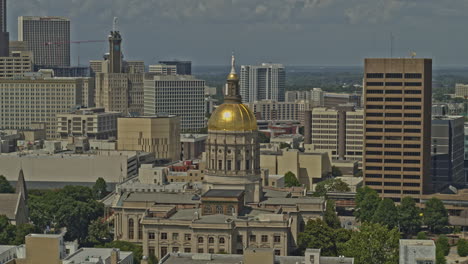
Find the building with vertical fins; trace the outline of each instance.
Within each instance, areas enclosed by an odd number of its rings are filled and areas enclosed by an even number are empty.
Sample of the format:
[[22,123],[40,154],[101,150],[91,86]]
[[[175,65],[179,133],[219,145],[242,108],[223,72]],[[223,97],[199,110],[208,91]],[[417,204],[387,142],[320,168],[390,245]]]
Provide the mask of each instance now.
[[252,111],[246,106],[242,104],[239,88],[239,78],[235,70],[235,59],[233,55],[232,60],[231,71],[227,79],[227,83],[224,90],[224,103],[215,110],[208,122],[208,138],[206,144],[206,169],[205,171],[206,189],[218,189],[241,190],[245,190],[245,201],[258,203],[262,195],[262,186],[260,174],[260,152],[256,119]]
[[262,63],[262,65],[241,65],[240,86],[240,94],[244,103],[265,100],[272,100],[281,102],[285,101],[285,89],[286,77],[284,65],[278,64]]

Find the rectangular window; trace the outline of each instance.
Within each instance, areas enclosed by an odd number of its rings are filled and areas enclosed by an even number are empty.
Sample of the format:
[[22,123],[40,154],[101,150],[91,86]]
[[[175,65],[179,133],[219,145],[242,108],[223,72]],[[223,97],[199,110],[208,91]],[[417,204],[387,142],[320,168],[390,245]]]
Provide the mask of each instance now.
[[367,94],[383,94],[384,92],[384,90],[367,90]]
[[173,241],[174,240],[178,240],[179,234],[177,233],[173,233],[172,236]]
[[408,105],[404,107],[404,109],[413,110],[420,110],[421,108],[421,106],[418,106]]
[[420,82],[405,82],[405,86],[414,86],[412,87],[417,86],[422,86],[422,83]]
[[367,105],[366,108],[369,109],[382,109],[385,107],[382,105]]
[[368,78],[384,78],[384,74],[382,73],[367,73],[366,76]]
[[184,248],[184,253],[191,253],[191,248]]
[[178,253],[179,252],[179,248],[177,247],[173,247],[172,250],[173,253]]
[[246,161],[246,170],[250,170],[251,169],[250,166],[250,160],[246,160],[245,163]]
[[393,163],[393,164],[397,163],[401,163],[401,159],[385,159],[385,163]]
[[403,86],[403,83],[401,82],[387,82],[386,81],[385,86]]
[[256,242],[256,235],[250,235],[249,240],[251,242]]
[[274,250],[274,255],[276,256],[280,256],[281,254],[281,250],[277,249]]
[[262,235],[261,237],[261,241],[264,242],[268,242],[268,236],[266,235]]
[[204,253],[204,252],[203,248],[200,248],[196,251],[199,253]]
[[383,161],[380,159],[366,159],[365,161],[369,163],[380,163]]
[[382,178],[382,175],[380,174],[366,174],[365,177],[368,178]]
[[419,172],[420,170],[420,168],[415,167],[417,168],[405,167],[404,166],[403,171],[408,171]]
[[403,78],[403,74],[401,73],[387,73],[386,76],[386,78]]
[[280,243],[281,241],[281,237],[279,235],[275,235],[274,238],[274,243]]
[[370,143],[366,144],[366,147],[382,147],[382,144],[373,144]]
[[385,173],[384,178],[396,179],[400,179],[401,177],[401,175],[393,174],[386,174]]
[[376,98],[370,97],[372,98],[367,98],[367,101],[370,102],[383,102],[384,100],[385,99],[378,97],[380,98]]
[[389,117],[402,117],[402,114],[400,113],[386,113],[386,115],[384,116]]
[[151,256],[155,256],[155,247],[153,246],[149,246],[148,249],[148,254]]
[[388,94],[402,94],[402,90],[386,90],[385,93]]
[[422,74],[420,73],[406,73],[405,76],[405,78],[412,79],[418,79],[422,78]]
[[380,186],[383,184],[380,182],[366,182],[366,185],[375,186]]
[[161,258],[166,255],[167,255],[168,252],[167,247],[161,247],[161,255],[160,253]]
[[154,232],[150,232],[148,233],[148,237],[150,240],[154,240],[155,238],[155,233]]
[[378,166],[366,166],[366,168],[364,169],[369,170],[382,170],[382,167]]
[[383,113],[366,113],[366,116],[371,117],[382,117],[383,115]]
[[222,160],[218,160],[218,170],[222,170]]
[[237,241],[238,243],[242,243],[243,239],[242,235],[238,235],[237,237]]
[[366,128],[366,132],[383,132],[383,128]]
[[231,160],[227,160],[227,170],[232,170],[232,161]]
[[421,102],[421,98],[405,98],[405,102]]
[[185,241],[191,241],[191,234],[185,234],[184,237]]
[[367,82],[366,85],[369,86],[382,86],[385,84],[382,82]]
[[402,106],[400,105],[388,105],[384,107],[386,108],[384,109],[397,110],[402,109]]
[[[415,113],[405,113],[404,116],[407,117],[417,117],[417,118],[421,117],[421,114]],[[406,109],[406,106],[405,107]]]
[[167,240],[167,233],[161,233],[161,239],[163,240]]
[[384,170],[389,171],[401,171],[401,167],[385,167]]
[[423,92],[420,90],[405,90],[405,94],[420,94]]

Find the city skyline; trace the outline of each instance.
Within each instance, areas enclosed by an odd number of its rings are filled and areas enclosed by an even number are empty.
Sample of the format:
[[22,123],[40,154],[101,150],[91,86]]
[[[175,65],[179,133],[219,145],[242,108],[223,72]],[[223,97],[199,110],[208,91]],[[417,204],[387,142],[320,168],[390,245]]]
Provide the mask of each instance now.
[[[57,0],[37,1],[16,0],[14,5],[9,3],[10,14],[8,18],[11,39],[17,39],[16,18],[21,15],[53,15],[70,17],[72,24],[72,40],[100,39],[111,30],[113,16],[119,17],[118,28],[124,37],[123,50],[127,59],[145,59],[146,64],[153,64],[159,60],[171,59],[192,60],[195,65],[223,65],[225,55],[235,48],[238,59],[245,64],[268,62],[282,63],[286,65],[362,65],[363,57],[390,57],[390,36],[393,31],[393,57],[406,57],[414,50],[418,57],[429,57],[434,59],[434,64],[441,66],[463,65],[468,58],[464,45],[463,26],[466,21],[462,11],[468,4],[458,0],[446,4],[439,1],[419,1],[415,2],[395,0],[377,1],[358,0],[352,1],[329,0],[325,1],[313,0],[290,1],[286,4],[279,0],[271,1],[260,0],[252,1],[238,0],[234,2],[220,1],[213,3],[209,1],[161,1],[137,0],[131,7],[120,1],[98,1],[62,2]],[[99,59],[106,49],[106,45],[96,44],[80,45],[82,62],[92,59]],[[72,46],[72,62],[76,64],[76,46]],[[451,49],[445,49],[448,39],[451,44]]]

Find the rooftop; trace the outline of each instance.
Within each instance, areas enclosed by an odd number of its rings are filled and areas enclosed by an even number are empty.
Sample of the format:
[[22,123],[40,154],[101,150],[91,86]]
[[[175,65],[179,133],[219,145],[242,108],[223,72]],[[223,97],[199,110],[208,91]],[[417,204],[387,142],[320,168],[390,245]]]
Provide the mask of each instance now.
[[[64,263],[73,263],[77,264],[82,263],[102,263],[98,262],[92,260],[94,259],[98,260],[100,257],[103,261],[111,257],[111,252],[116,249],[110,248],[81,248],[75,252],[64,259]],[[134,253],[126,251],[119,251],[120,259],[121,261]],[[106,261],[103,263],[107,263]]]
[[6,194],[0,194],[0,215],[4,215],[8,217],[10,219],[15,219],[16,217],[16,210],[21,197],[19,194],[15,193],[9,194],[10,193]]
[[156,192],[148,193],[150,192],[142,193],[127,192],[122,195],[119,202],[116,204],[121,206],[125,202],[153,202],[156,204],[196,204],[200,203],[198,195],[187,193],[168,193]]
[[290,198],[282,198],[272,197],[260,202],[260,204],[269,205],[286,205],[307,204],[320,204],[324,203],[324,198],[318,197],[310,197]]
[[17,247],[18,246],[10,245],[0,245],[0,255],[5,252],[9,250]]
[[216,189],[213,189],[209,190],[201,196],[204,197],[224,197],[237,198],[241,196],[244,192],[245,191],[239,190],[230,190]]
[[435,246],[435,245],[433,240],[427,240],[409,239],[400,239],[399,241],[400,245],[407,246]]

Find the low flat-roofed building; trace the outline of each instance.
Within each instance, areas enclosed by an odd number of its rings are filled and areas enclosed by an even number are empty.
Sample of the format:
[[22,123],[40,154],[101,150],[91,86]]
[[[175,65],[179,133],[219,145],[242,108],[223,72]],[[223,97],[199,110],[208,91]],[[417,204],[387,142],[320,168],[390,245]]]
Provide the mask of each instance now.
[[436,248],[435,244],[433,240],[427,240],[405,239],[400,239],[399,242],[400,247],[399,254],[399,264],[420,264],[418,263],[427,264],[436,264]]
[[303,139],[302,135],[298,134],[282,134],[284,135],[274,136],[276,137],[271,137],[270,142],[270,143],[279,145],[282,143],[288,144],[290,147],[291,148],[295,149],[299,148],[299,146]]
[[129,251],[120,251],[119,249],[109,248],[81,248],[77,250],[77,251],[63,259],[62,264],[100,264],[104,263],[113,264],[133,264],[133,252]]
[[237,264],[241,263],[246,264],[296,264],[300,263],[307,264],[354,264],[354,258],[340,257],[327,257],[321,256],[321,249],[306,249],[305,256],[278,256],[274,250],[267,248],[249,248],[245,250],[244,254],[218,254],[196,253],[170,253],[161,259],[160,264],[216,264],[220,263],[227,264]]

